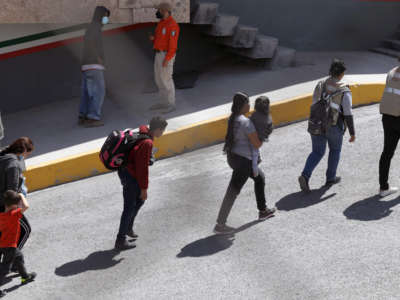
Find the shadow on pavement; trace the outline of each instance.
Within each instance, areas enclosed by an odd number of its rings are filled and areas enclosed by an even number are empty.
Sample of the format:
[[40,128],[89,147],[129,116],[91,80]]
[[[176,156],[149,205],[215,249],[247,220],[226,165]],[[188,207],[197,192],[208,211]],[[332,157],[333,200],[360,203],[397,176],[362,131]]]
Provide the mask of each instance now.
[[115,257],[121,252],[114,249],[110,249],[112,250],[98,251],[91,254],[86,258],[82,260],[76,260],[65,264],[55,269],[55,273],[56,275],[65,277],[79,274],[87,271],[94,270],[102,270],[110,268],[115,266],[121,262],[123,258],[116,260]]
[[357,202],[348,207],[343,213],[346,217],[348,219],[363,221],[372,221],[379,220],[388,216],[394,211],[390,209],[400,203],[400,197],[394,199],[389,201],[382,201],[378,194],[374,196],[370,197]]
[[[230,235],[213,235],[193,242],[189,244],[182,248],[180,253],[176,255],[178,258],[191,257],[200,257],[212,255],[225,250],[229,248],[233,245],[234,239],[234,234]],[[262,221],[257,220],[243,225],[235,230],[235,234],[246,230]]]
[[299,192],[293,193],[286,196],[281,199],[276,203],[276,207],[278,210],[287,211],[304,208],[314,205],[318,204],[329,199],[333,197],[337,194],[333,193],[324,197],[323,197],[325,193],[330,189],[324,186],[319,189],[313,190],[309,193],[305,193],[301,191]]
[[[13,274],[11,275],[10,275],[5,278],[4,285],[10,283],[14,278],[18,278],[19,282],[20,282],[20,275],[18,274]],[[21,283],[19,283],[9,288],[3,290],[7,293],[10,293],[18,289],[23,286]]]

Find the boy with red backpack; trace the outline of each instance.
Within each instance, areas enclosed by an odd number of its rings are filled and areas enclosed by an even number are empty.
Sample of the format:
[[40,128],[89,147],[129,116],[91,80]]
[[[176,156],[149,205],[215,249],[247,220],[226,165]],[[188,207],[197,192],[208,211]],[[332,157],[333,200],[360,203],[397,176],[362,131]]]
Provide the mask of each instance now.
[[121,217],[119,230],[115,244],[116,250],[126,250],[136,247],[135,243],[127,241],[126,236],[136,239],[139,237],[133,231],[134,221],[141,207],[147,199],[147,195],[149,171],[149,165],[151,165],[153,145],[153,139],[158,138],[162,136],[168,124],[166,120],[161,117],[154,117],[150,122],[150,126],[140,126],[139,135],[128,155],[126,165],[118,169],[118,175],[121,181],[123,188],[124,207]]

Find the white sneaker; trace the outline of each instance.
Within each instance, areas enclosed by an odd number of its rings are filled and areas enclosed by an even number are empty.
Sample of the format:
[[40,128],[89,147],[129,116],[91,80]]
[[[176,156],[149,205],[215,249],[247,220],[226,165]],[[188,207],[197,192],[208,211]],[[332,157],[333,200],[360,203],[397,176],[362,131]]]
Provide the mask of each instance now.
[[379,194],[381,198],[382,197],[385,197],[395,193],[398,192],[399,189],[396,187],[390,187],[389,189],[385,190],[380,190]]

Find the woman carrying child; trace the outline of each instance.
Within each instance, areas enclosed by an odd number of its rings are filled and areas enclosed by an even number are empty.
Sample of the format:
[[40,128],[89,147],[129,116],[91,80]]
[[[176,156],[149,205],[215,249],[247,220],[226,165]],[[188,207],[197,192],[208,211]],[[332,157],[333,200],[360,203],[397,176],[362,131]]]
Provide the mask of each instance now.
[[254,181],[255,192],[259,213],[259,220],[264,220],[273,216],[276,209],[270,209],[266,207],[265,192],[265,175],[261,169],[257,169],[258,175],[255,176],[252,165],[253,153],[253,147],[258,150],[262,145],[255,127],[251,120],[244,116],[250,111],[249,96],[243,93],[238,93],[234,96],[231,110],[232,112],[228,122],[228,129],[225,142],[224,151],[227,155],[228,164],[233,170],[231,179],[220,209],[216,225],[213,231],[217,234],[230,234],[234,233],[235,229],[226,225],[227,218],[236,199],[245,183],[250,176]]

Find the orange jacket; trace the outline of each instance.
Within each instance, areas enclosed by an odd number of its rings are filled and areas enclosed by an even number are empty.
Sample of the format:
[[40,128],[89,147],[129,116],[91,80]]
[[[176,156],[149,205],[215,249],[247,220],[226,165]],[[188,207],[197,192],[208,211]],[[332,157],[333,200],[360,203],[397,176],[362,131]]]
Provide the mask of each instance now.
[[171,15],[169,18],[160,21],[156,27],[154,43],[154,50],[167,51],[167,56],[166,54],[165,62],[170,60],[176,55],[178,41],[180,30],[179,26]]

